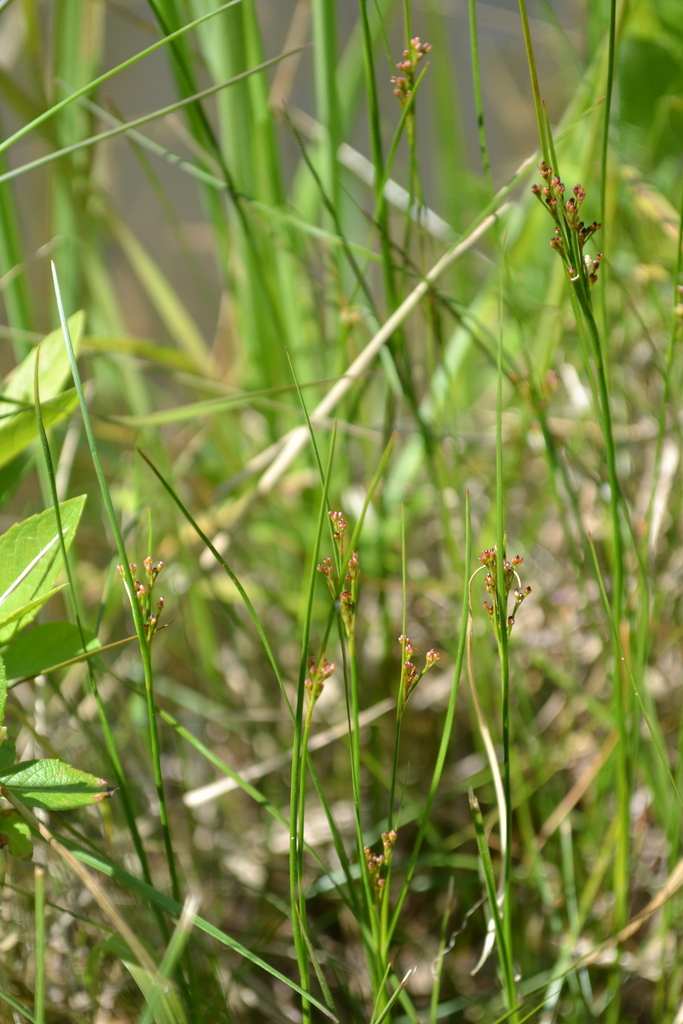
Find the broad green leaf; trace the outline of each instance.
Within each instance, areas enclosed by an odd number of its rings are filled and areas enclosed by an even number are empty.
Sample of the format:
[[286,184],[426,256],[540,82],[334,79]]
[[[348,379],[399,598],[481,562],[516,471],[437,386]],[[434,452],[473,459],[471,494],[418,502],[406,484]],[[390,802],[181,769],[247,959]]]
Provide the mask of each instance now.
[[[48,334],[40,345],[39,376],[39,389],[41,406],[58,395],[69,378],[70,370],[68,357],[60,327]],[[34,373],[36,357],[35,347],[22,363],[13,370],[6,379],[1,398],[10,398],[17,402],[34,406]],[[83,332],[85,321],[84,311],[80,311],[69,318],[68,323],[74,349],[77,353]],[[16,410],[15,404],[0,400],[0,417]]]
[[[51,508],[13,526],[0,537],[0,644],[7,642],[19,628],[31,621],[40,606],[50,595],[62,566],[62,560],[55,511]],[[60,511],[65,547],[70,548],[85,501],[86,495],[60,503]],[[12,622],[6,620],[29,604],[32,606]]]
[[23,860],[30,858],[33,850],[29,826],[14,809],[2,809],[0,813],[0,847],[7,847],[13,857]]
[[101,646],[100,641],[91,634],[86,634],[86,647],[82,645],[79,628],[74,624],[63,620],[40,624],[16,637],[3,653],[7,678],[15,679],[22,677],[33,677],[80,655]]
[[[0,656],[0,727],[3,727],[7,690],[7,676],[5,663],[3,658]],[[0,744],[5,737],[0,738],[0,739]]]
[[5,786],[23,803],[31,807],[40,807],[47,810],[67,810],[89,805],[111,796],[114,791],[105,781],[74,768],[61,761],[53,759],[42,759],[22,762],[7,770],[0,771],[0,785]]
[[16,749],[15,744],[9,741],[4,741],[0,747],[0,773],[9,769],[13,766],[16,759]]
[[[15,410],[16,406],[1,402],[5,418],[0,421],[0,467],[9,462],[38,436],[38,430],[35,412],[31,400],[31,407],[8,415],[7,410]],[[44,403],[41,402],[42,417],[46,429],[59,421],[72,412],[78,402],[75,390],[71,389]]]
[[12,496],[25,474],[32,464],[32,459],[28,455],[20,454],[0,469],[0,507],[2,507]]
[[[35,614],[46,602],[51,597],[63,590],[69,584],[65,583],[51,589],[45,594],[15,609],[6,615],[0,615],[0,635],[4,635],[5,627],[15,623],[21,619],[28,623],[35,615]],[[13,635],[16,630],[14,626],[10,632]],[[0,643],[4,642],[0,639]]]

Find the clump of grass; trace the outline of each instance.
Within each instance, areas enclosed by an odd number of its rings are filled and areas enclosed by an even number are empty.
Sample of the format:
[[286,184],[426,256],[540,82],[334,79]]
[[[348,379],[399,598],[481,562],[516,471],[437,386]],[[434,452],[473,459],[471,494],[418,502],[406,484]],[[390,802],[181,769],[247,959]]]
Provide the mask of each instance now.
[[[53,546],[3,588],[11,596],[49,554],[29,617],[0,618],[0,678],[8,740],[24,763],[64,762],[116,785],[113,798],[64,814],[47,802],[24,809],[1,762],[10,807],[0,809],[6,936],[0,997],[16,1019],[230,1021],[625,1020],[679,1022],[683,983],[680,924],[683,665],[680,656],[680,388],[681,292],[680,21],[664,3],[586,8],[580,39],[566,12],[468,6],[473,109],[448,40],[457,14],[437,4],[294,2],[263,12],[250,0],[221,5],[154,0],[132,11],[93,2],[56,5],[49,25],[32,2],[1,6],[3,27],[24,41],[0,73],[4,137],[0,155],[0,278],[3,296],[0,491],[4,530],[38,512],[55,518]],[[513,49],[490,57],[495,31],[507,25],[530,74],[512,86]],[[132,111],[125,82],[150,73],[149,102]],[[76,539],[60,511],[87,493]]]

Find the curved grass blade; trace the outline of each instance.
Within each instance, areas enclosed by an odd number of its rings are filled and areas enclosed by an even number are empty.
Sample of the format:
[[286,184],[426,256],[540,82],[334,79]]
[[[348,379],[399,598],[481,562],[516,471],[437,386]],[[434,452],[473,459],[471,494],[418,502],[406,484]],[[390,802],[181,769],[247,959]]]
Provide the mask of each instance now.
[[612,641],[615,648],[619,653],[619,660],[614,672],[619,675],[619,667],[622,666],[628,677],[630,685],[646,724],[658,756],[665,770],[679,803],[683,806],[683,799],[669,766],[665,751],[660,737],[651,720],[633,674],[617,628],[612,607],[608,597],[593,539],[589,534],[588,539],[601,596],[612,636]]
[[[158,119],[220,91],[266,69],[305,47],[300,47],[295,50],[277,56],[231,78],[201,91],[191,96],[172,103],[117,127],[82,140],[0,174],[0,183],[13,179],[23,174],[60,159],[65,156],[122,134],[131,129]],[[77,98],[81,93],[75,92],[72,98]]]
[[228,565],[224,558],[201,529],[198,524],[175,491],[147,456],[141,450],[137,449],[139,454],[147,464],[206,547],[210,550],[237,589],[256,628],[274,672],[290,715],[293,716],[293,710],[286,692],[281,674],[274,655],[255,609],[244,587]]
[[469,789],[469,799],[475,830],[476,838],[490,913],[493,920],[498,950],[498,958],[504,980],[504,988],[509,1009],[515,1011],[517,1003],[516,988],[510,953],[507,947],[504,925],[500,913],[498,905],[494,873],[479,803],[472,789]]
[[44,1020],[45,982],[46,978],[45,969],[45,887],[44,880],[45,872],[43,868],[36,865],[34,871],[34,905],[35,927],[35,960],[34,1005],[37,1024],[43,1024]]
[[[182,906],[170,897],[143,882],[96,851],[88,851],[72,840],[62,838],[59,842],[81,862],[96,869],[108,877],[133,890],[150,903],[156,904],[166,913],[175,918],[179,918],[182,912]],[[252,952],[218,928],[200,916],[195,916],[194,921],[195,927],[235,952],[242,957],[273,976],[313,1004],[330,1019],[336,1022],[336,1018],[313,996],[305,991],[296,983],[282,974],[257,955]]]
[[229,0],[231,1],[205,14],[161,39],[74,92],[44,112],[0,143],[0,153],[4,152],[9,147],[69,105],[122,71],[132,66],[140,60],[172,42],[194,28],[238,3],[243,0]]
[[433,772],[428,794],[413,847],[400,894],[396,902],[388,932],[391,937],[395,930],[401,910],[408,893],[417,862],[421,845],[431,820],[431,813],[443,772],[454,725],[457,698],[467,642],[469,607],[468,585],[470,573],[472,539],[469,490],[465,502],[465,543],[463,601],[459,638],[452,686],[435,766]]
[[[85,434],[110,527],[114,537],[128,595],[135,595],[135,587],[122,533],[116,515],[107,483],[100,460],[64,309],[54,261],[51,266],[58,311],[65,344],[68,352],[71,371],[79,401]],[[140,605],[133,597],[130,605],[141,656],[147,701],[149,739],[166,856],[174,894],[177,898],[180,892],[171,840],[161,767],[158,737],[154,709],[151,649],[148,643]]]
[[[8,415],[0,421],[0,467],[6,465],[36,439],[37,429],[33,406]],[[76,407],[78,403],[77,395],[73,388],[47,401],[43,407],[44,422],[48,426],[55,425],[71,413]]]
[[[172,979],[181,956],[189,939],[195,916],[199,906],[199,897],[190,895],[184,904],[182,913],[159,966],[159,975],[163,978]],[[155,979],[146,974],[145,981],[151,982],[151,989],[147,998],[148,1004],[140,1018],[140,1024],[148,1024],[153,1018],[161,1023],[162,1019],[157,1009],[161,1000],[167,1000],[172,1003],[163,1007],[168,1024],[176,1024],[186,1019],[182,1006],[173,988],[168,992],[161,992],[156,984]],[[141,988],[141,979],[136,979]]]

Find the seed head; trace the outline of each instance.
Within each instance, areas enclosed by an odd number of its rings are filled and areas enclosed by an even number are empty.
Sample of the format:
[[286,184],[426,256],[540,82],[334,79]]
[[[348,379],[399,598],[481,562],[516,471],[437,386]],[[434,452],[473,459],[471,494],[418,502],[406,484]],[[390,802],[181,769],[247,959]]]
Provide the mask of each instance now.
[[347,525],[340,511],[330,511],[329,516],[332,521],[334,529],[334,539],[339,540],[345,533]]
[[398,639],[406,655],[411,656],[415,651],[414,647],[408,636],[402,634]]
[[346,580],[353,582],[353,581],[357,580],[360,574],[358,552],[354,550],[349,560],[347,569]]
[[441,656],[439,652],[434,649],[430,649],[427,653],[425,657],[425,671],[432,667],[433,665],[437,663]]

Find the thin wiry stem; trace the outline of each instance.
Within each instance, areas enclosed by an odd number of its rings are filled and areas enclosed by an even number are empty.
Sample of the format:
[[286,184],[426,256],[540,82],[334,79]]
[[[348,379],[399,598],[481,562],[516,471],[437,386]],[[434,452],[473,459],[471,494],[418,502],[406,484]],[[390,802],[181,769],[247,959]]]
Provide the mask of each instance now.
[[135,587],[123,539],[100,460],[66,318],[62,303],[56,269],[53,262],[52,268],[57,306],[74,382],[79,399],[86,437],[108,519],[115,541],[122,567],[141,655],[147,703],[149,736],[155,783],[167,862],[174,896],[177,902],[181,902],[179,885],[170,833],[161,766],[159,745],[154,704],[153,673],[150,648],[140,606],[135,596]]

